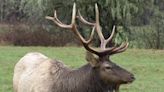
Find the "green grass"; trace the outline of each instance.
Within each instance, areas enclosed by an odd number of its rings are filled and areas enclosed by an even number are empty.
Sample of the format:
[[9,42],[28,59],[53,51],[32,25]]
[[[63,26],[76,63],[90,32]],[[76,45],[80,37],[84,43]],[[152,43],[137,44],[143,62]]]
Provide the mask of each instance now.
[[[121,88],[120,92],[163,92],[164,90],[164,50],[144,50],[134,49],[130,49],[125,52],[124,53],[112,56],[111,59],[116,63],[130,71],[135,74],[136,80],[131,84],[121,86]],[[3,47],[4,46],[0,47],[0,92],[13,92],[12,89],[12,79],[14,66],[19,59],[29,52],[40,52],[46,55],[51,58],[56,59],[62,60],[64,63],[73,68],[76,68],[81,66],[86,63],[85,60],[85,51],[83,48],[69,47],[62,47],[58,48],[52,47],[11,47],[13,46]]]

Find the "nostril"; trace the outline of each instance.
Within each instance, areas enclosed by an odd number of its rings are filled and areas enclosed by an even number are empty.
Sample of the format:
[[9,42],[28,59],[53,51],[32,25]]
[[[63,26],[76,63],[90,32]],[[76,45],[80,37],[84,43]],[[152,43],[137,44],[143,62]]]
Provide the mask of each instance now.
[[133,82],[135,79],[135,78],[132,74],[131,79]]

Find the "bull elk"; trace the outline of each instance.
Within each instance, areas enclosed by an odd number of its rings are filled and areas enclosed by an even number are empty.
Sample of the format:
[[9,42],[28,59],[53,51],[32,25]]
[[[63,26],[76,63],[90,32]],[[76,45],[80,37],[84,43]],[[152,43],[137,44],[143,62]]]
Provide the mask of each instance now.
[[[47,57],[40,53],[36,52],[29,53],[22,57],[15,67],[13,81],[14,91],[17,92],[119,92],[119,88],[121,84],[125,84],[130,83],[134,81],[134,75],[112,62],[109,57],[114,54],[119,53],[120,53],[126,50],[128,46],[128,43],[123,44],[119,46],[107,47],[107,43],[111,42],[113,36],[115,32],[115,27],[113,27],[113,31],[108,39],[105,39],[102,33],[99,21],[99,13],[98,8],[96,3],[95,6],[95,10],[96,14],[95,23],[92,23],[85,20],[81,15],[79,11],[77,16],[76,13],[77,13],[76,8],[76,4],[74,3],[72,15],[72,19],[71,24],[68,25],[61,22],[57,17],[56,11],[54,12],[54,16],[52,17],[47,16],[46,19],[52,20],[55,24],[62,28],[69,29],[74,33],[87,51],[86,59],[88,63],[80,68],[76,69],[71,69],[66,66],[61,62],[58,60],[53,60]],[[90,26],[93,28],[90,36],[88,40],[85,39],[79,32],[77,28],[76,19],[79,19],[81,22]],[[96,49],[90,46],[91,41],[93,40],[93,36],[95,32],[96,31],[100,40],[100,48]]]

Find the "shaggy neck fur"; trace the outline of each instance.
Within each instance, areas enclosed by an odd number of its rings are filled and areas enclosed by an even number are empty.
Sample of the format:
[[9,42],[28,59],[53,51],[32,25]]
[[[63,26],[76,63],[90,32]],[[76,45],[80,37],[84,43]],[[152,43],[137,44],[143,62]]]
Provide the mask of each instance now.
[[54,91],[52,92],[113,92],[113,87],[105,84],[102,80],[101,81],[95,70],[93,69],[92,68],[89,64],[86,65],[76,70],[74,70],[66,71],[69,69],[62,69],[61,75],[60,76],[56,82],[53,87]]

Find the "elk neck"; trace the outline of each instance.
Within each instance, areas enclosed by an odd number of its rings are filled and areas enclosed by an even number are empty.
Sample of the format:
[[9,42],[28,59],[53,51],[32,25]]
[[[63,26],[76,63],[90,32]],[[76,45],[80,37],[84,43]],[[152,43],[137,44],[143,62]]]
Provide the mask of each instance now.
[[60,83],[63,86],[59,86],[63,88],[59,88],[60,92],[114,92],[112,91],[113,89],[112,84],[110,85],[105,84],[100,78],[97,72],[92,68],[90,64],[87,64],[83,66],[82,67],[68,72],[63,74],[60,78],[59,80],[61,80]]

